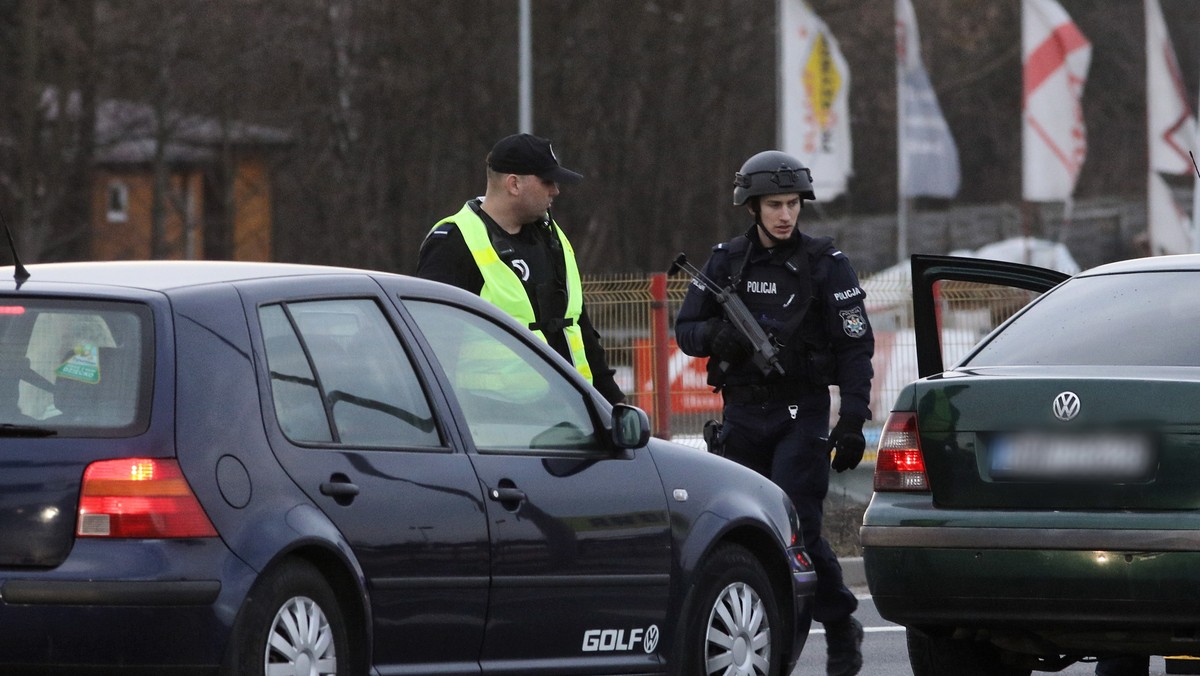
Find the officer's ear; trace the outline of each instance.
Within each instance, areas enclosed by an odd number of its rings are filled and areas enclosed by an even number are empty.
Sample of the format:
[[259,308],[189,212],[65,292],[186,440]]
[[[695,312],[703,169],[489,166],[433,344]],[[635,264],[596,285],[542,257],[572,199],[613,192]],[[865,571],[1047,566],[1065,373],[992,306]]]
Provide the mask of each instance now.
[[753,196],[748,199],[745,205],[747,209],[754,217],[756,222],[760,219],[760,196]]
[[508,174],[495,171],[489,167],[487,171],[487,180],[488,192],[494,192],[497,194],[503,192],[514,196],[520,176],[513,174]]
[[505,190],[511,195],[516,196],[519,192],[521,187],[522,177],[516,174],[506,174],[503,179]]

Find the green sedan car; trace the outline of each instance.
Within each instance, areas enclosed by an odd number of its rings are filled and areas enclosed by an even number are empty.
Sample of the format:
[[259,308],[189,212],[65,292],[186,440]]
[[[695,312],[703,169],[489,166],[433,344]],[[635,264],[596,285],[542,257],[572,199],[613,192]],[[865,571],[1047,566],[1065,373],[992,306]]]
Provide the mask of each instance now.
[[[934,256],[913,256],[913,305],[920,377],[899,394],[880,438],[872,499],[864,517],[861,539],[867,581],[881,616],[907,628],[910,658],[916,676],[1018,675],[1057,670],[1082,659],[1145,655],[1200,655],[1200,256],[1166,256],[1110,263],[1069,277],[1057,272],[1004,262]],[[949,368],[942,365],[943,340],[965,316],[995,316],[1004,298],[1023,305]],[[1002,289],[966,295],[963,290]]]

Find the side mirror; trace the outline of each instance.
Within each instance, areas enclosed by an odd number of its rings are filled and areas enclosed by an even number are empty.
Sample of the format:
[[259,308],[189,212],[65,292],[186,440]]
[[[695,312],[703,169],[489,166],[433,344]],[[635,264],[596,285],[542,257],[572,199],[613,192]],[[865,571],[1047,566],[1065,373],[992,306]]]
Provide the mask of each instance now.
[[642,409],[626,404],[615,404],[612,413],[612,441],[619,448],[625,449],[638,448],[644,446],[648,443],[651,432],[650,422],[647,415]]

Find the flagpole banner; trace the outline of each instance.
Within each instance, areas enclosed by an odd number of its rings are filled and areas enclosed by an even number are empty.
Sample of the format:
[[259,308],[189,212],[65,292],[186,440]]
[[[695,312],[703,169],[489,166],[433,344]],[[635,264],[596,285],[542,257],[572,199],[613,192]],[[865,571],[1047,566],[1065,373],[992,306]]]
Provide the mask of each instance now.
[[1022,0],[1023,104],[1023,199],[1030,201],[1065,201],[1070,199],[1087,152],[1086,133],[1081,103],[1081,97],[1091,59],[1091,45],[1056,0]]
[[1193,247],[1190,220],[1177,201],[1171,188],[1158,172],[1150,171],[1148,200],[1150,255],[1158,255],[1192,253]]
[[1196,125],[1177,59],[1158,0],[1145,0],[1146,51],[1147,71],[1147,112],[1149,151],[1149,163],[1152,171],[1178,175],[1189,174],[1194,171],[1189,152],[1196,149]]
[[846,191],[848,177],[853,174],[848,96],[850,84],[850,73],[837,41],[822,20],[801,0],[779,0],[780,38],[779,42],[780,130],[780,149],[799,158],[811,169],[814,191],[818,200],[825,201],[835,198]]
[[929,79],[920,54],[920,42],[914,9],[910,0],[895,0],[897,53],[897,85],[899,89],[899,130],[900,196],[905,197],[924,196],[950,198],[957,194],[960,184],[960,169],[958,151]]
[[1195,157],[1195,151],[1188,155],[1193,164],[1193,175],[1194,175],[1191,231],[1192,252],[1200,252],[1200,218],[1200,168]]

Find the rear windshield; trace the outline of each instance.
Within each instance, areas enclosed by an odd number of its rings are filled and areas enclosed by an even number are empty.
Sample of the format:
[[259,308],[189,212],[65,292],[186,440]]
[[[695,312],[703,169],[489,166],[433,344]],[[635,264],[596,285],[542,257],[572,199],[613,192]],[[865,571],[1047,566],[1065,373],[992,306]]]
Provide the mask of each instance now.
[[1122,274],[1075,278],[1048,293],[1028,308],[965,362],[967,366],[1054,365],[1166,366],[1200,366],[1200,342],[1194,336],[1200,320],[1200,272],[1173,271]]
[[141,304],[85,301],[22,299],[18,302],[0,297],[0,435],[129,436],[145,430],[149,415],[149,389],[153,368],[153,345],[150,309]]

